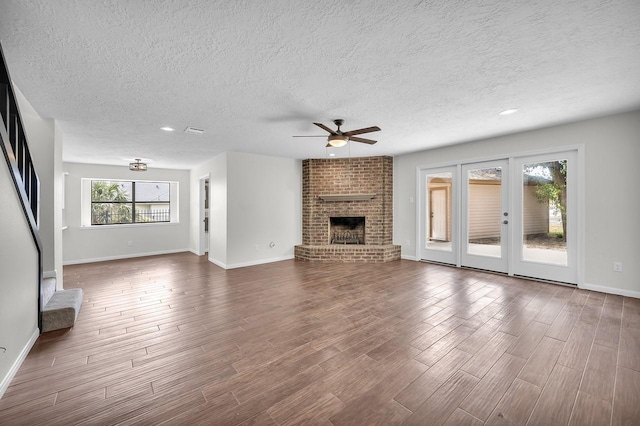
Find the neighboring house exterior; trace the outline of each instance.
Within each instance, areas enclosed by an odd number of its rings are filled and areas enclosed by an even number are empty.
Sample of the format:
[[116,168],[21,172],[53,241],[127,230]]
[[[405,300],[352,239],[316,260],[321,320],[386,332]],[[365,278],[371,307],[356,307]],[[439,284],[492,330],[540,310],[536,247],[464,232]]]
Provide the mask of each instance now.
[[[503,218],[501,209],[501,174],[499,169],[470,170],[469,183],[469,205],[473,206],[469,213],[469,239],[499,238]],[[451,178],[443,175],[430,180],[428,187],[428,196],[431,219],[429,225],[429,239],[436,241],[450,241],[451,237],[450,225],[451,219]],[[539,202],[535,195],[536,185],[545,179],[535,177],[527,177],[526,182],[524,202],[524,228],[526,235],[545,234],[549,232],[549,202]]]

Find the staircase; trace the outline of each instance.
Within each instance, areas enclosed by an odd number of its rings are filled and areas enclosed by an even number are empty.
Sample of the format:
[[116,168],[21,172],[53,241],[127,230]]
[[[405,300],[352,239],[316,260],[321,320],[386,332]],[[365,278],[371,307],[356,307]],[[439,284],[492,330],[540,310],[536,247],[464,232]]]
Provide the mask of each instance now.
[[[38,304],[38,328],[43,332],[73,326],[78,314],[82,298],[82,289],[55,290],[55,279],[43,279],[42,248],[39,232],[40,196],[40,182],[32,159],[22,121],[3,52],[0,45],[0,56],[2,60],[0,68],[0,146],[24,214],[29,226],[31,237],[38,254],[38,281],[32,284],[38,286],[39,299],[32,302]],[[11,244],[11,240],[0,243]]]

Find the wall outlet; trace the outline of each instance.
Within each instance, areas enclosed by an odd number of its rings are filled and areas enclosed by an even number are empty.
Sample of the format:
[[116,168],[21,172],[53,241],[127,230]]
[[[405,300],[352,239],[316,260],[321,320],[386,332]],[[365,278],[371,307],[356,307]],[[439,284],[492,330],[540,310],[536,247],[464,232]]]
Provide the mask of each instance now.
[[623,271],[623,267],[622,262],[616,261],[614,262],[613,263],[613,271],[616,272],[621,272]]
[[132,247],[133,246],[133,242],[132,241],[128,241],[127,244],[128,247]]

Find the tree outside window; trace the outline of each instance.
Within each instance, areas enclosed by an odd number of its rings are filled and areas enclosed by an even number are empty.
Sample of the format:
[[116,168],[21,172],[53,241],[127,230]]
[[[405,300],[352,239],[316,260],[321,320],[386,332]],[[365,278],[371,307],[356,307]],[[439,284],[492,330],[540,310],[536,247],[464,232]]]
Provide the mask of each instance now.
[[100,225],[163,222],[170,222],[170,182],[107,181],[91,180],[91,225]]

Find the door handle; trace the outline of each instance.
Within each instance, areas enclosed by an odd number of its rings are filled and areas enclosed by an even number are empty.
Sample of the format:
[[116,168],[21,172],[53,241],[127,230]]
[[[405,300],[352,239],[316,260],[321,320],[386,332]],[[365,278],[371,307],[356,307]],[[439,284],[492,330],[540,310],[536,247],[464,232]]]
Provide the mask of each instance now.
[[509,223],[508,220],[504,220],[502,223],[506,225],[507,224]]

